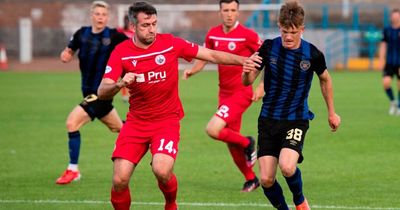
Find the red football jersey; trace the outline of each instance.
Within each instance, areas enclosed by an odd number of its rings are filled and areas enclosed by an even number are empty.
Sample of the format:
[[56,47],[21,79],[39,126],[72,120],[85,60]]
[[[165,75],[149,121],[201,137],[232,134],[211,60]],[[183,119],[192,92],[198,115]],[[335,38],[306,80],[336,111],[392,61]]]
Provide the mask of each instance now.
[[116,46],[109,59],[104,76],[104,78],[109,78],[116,81],[125,73],[132,72],[136,74],[136,80],[128,87],[130,95],[129,101],[130,105],[128,119],[153,120],[161,120],[169,118],[182,118],[184,114],[181,102],[178,93],[178,82],[179,78],[178,67],[178,58],[181,57],[190,62],[197,54],[199,46],[169,34],[157,34],[154,43],[147,49],[143,49],[138,47],[134,44],[132,39],[127,40]]
[[[221,25],[211,28],[207,34],[205,40],[205,47],[216,50],[223,51],[231,53],[238,55],[247,57],[251,55],[258,50],[262,43],[258,35],[255,31],[249,29],[243,26],[237,22],[233,31],[226,33],[223,30],[223,26]],[[242,66],[218,65],[219,77],[220,94],[226,94],[230,95],[239,89],[243,89],[247,88],[251,89],[251,86],[247,87],[242,84],[241,78],[242,70]]]

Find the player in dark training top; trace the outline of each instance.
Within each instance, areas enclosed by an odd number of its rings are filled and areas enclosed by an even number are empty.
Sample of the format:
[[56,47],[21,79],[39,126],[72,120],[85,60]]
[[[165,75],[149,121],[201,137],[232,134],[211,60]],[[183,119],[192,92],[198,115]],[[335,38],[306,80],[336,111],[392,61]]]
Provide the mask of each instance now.
[[[383,86],[386,93],[391,103],[390,105],[389,112],[390,115],[395,115],[400,116],[400,53],[400,9],[393,9],[391,13],[391,26],[385,27],[383,31],[383,37],[382,41],[380,45],[379,54],[380,64],[382,65],[383,73]],[[398,94],[397,103],[391,87],[392,83],[392,77],[396,75],[397,81]]]
[[116,31],[106,26],[109,18],[109,7],[107,3],[102,1],[94,1],[91,6],[91,14],[92,26],[82,27],[74,34],[66,48],[62,51],[60,58],[62,62],[70,62],[74,56],[75,52],[79,50],[78,55],[81,74],[81,89],[84,100],[69,113],[66,123],[68,134],[68,141],[70,162],[67,169],[56,181],[57,184],[67,184],[73,181],[79,180],[81,175],[78,169],[78,161],[80,149],[81,138],[79,130],[85,124],[97,118],[101,121],[113,132],[118,132],[122,126],[122,122],[118,114],[112,104],[112,100],[98,100],[97,95],[97,91],[103,76],[108,59],[115,46],[128,38],[125,35]]
[[248,85],[252,84],[256,77],[264,70],[264,89],[265,93],[258,123],[258,145],[259,149],[257,154],[260,168],[260,179],[264,194],[275,208],[285,210],[289,209],[280,186],[276,179],[276,172],[279,167],[293,195],[293,201],[297,210],[310,210],[307,200],[303,194],[301,173],[297,165],[303,161],[302,150],[306,133],[309,127],[309,121],[315,117],[308,107],[308,97],[314,73],[318,76],[322,93],[328,109],[328,122],[333,132],[340,126],[340,117],[335,113],[331,78],[326,68],[324,56],[315,46],[301,38],[304,28],[304,8],[296,1],[289,1],[281,6],[278,23],[281,36],[264,42],[258,52],[245,61],[242,76],[243,84]]

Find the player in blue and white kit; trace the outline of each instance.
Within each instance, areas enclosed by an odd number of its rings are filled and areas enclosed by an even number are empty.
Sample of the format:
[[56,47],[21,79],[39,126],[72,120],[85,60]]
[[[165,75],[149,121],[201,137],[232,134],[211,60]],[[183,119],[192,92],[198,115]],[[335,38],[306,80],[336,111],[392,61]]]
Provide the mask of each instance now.
[[81,175],[78,169],[78,161],[80,149],[81,138],[79,130],[85,124],[97,118],[102,122],[113,132],[118,132],[122,126],[122,121],[112,104],[112,100],[97,100],[97,90],[101,82],[108,59],[115,46],[128,38],[124,34],[120,33],[115,29],[107,28],[107,24],[109,16],[109,7],[107,3],[102,1],[93,1],[91,8],[91,15],[92,25],[80,28],[73,36],[68,45],[61,53],[60,58],[62,62],[67,62],[71,61],[76,51],[78,51],[79,64],[81,72],[81,88],[84,99],[81,103],[72,110],[67,118],[66,125],[68,133],[68,139],[70,162],[67,169],[56,181],[57,184],[67,184],[73,181],[79,180]]
[[[389,112],[390,115],[395,115],[400,116],[400,53],[400,9],[393,9],[391,13],[391,26],[385,27],[383,31],[383,37],[382,41],[380,45],[379,54],[380,64],[382,65],[383,73],[383,86],[386,93],[391,103],[390,105]],[[397,77],[398,97],[398,101],[397,104],[391,87],[392,83],[392,78],[394,75]]]
[[281,36],[271,40],[265,40],[258,52],[245,61],[242,76],[242,80],[245,85],[251,85],[263,69],[264,71],[264,89],[265,93],[258,123],[258,157],[260,169],[260,179],[264,194],[275,208],[282,210],[289,209],[284,197],[282,189],[276,179],[276,172],[279,167],[293,195],[293,201],[297,210],[310,210],[308,203],[303,193],[301,173],[297,165],[303,161],[302,150],[306,133],[309,127],[309,120],[313,120],[314,114],[308,109],[308,97],[314,73],[318,76],[322,93],[328,109],[328,122],[333,132],[340,126],[340,117],[335,113],[331,78],[326,68],[324,56],[315,46],[301,38],[304,28],[304,8],[296,1],[289,1],[281,6],[278,23]]

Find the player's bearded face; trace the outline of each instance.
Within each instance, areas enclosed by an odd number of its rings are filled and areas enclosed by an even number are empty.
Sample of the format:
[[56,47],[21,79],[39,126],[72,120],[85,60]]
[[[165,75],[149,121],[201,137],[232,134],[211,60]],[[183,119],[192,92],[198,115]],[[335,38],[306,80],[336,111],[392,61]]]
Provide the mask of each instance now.
[[140,42],[143,44],[148,45],[152,44],[154,42],[157,32],[157,16],[155,15],[147,15],[144,13],[139,13],[137,17],[138,21],[138,22],[135,26],[135,33],[138,40]]
[[282,43],[283,47],[287,48],[288,49],[296,49],[300,47],[301,42],[301,38],[302,34],[304,31],[304,26],[298,27],[281,27],[280,25],[279,29],[280,28]]

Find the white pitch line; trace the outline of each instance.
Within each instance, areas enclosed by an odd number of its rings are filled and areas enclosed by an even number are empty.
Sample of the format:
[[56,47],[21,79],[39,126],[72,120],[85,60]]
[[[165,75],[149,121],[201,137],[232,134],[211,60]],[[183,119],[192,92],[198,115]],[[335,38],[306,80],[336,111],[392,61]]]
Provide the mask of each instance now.
[[[108,201],[84,200],[0,200],[0,203],[7,204],[5,203],[12,204],[101,204],[101,205],[105,204],[109,205],[111,203]],[[216,207],[258,207],[262,208],[269,207],[273,207],[267,204],[253,203],[211,203],[189,202],[179,202],[179,206],[193,206]],[[311,205],[311,208],[316,209],[335,209],[358,210],[400,210],[400,207],[379,207],[357,206],[340,206],[326,205],[328,206],[320,205]],[[165,203],[157,202],[132,202],[133,205],[154,206],[163,206]]]

